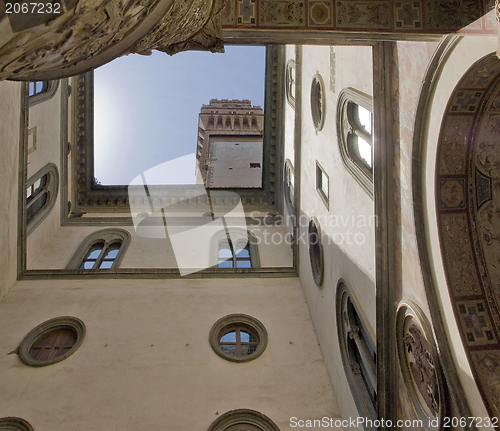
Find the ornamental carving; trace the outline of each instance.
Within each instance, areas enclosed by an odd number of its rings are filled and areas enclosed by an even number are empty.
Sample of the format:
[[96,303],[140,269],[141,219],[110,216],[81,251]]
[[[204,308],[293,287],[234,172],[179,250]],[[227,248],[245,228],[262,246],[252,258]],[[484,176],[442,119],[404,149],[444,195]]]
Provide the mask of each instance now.
[[407,355],[407,359],[416,388],[422,397],[430,411],[435,415],[437,415],[439,405],[438,396],[438,389],[436,372],[435,368],[427,341],[418,327],[413,323],[408,329],[404,339],[404,343],[406,347]]
[[437,431],[440,427],[447,408],[444,391],[445,387],[435,343],[432,334],[431,326],[421,309],[415,304],[411,302],[401,302],[398,308],[396,322],[396,332],[399,362],[404,383],[412,406],[416,414],[423,424],[423,429],[430,431]]
[[[72,9],[58,15],[44,24],[4,33],[0,37],[0,79],[16,79],[20,80],[47,79],[78,74],[106,63],[121,55],[132,53],[150,54],[153,48],[172,54],[187,49],[206,49],[219,52],[223,49],[219,15],[226,0],[191,0],[185,1],[159,0],[120,0],[111,2],[104,0],[78,0]],[[12,15],[2,10],[0,14],[0,27],[12,29]],[[15,29],[20,28],[17,22]]]

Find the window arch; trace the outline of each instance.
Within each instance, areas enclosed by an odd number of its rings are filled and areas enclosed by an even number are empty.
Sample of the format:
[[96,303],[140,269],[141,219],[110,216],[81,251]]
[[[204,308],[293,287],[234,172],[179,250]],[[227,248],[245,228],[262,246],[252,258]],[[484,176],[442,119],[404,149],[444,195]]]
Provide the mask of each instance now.
[[55,203],[57,195],[59,178],[57,166],[53,164],[48,164],[27,180],[26,191],[26,213],[27,234],[29,235],[41,222],[50,212]]
[[285,77],[286,93],[286,97],[287,101],[291,107],[295,109],[296,82],[296,64],[294,59],[289,59],[286,65]]
[[222,415],[213,422],[207,431],[237,431],[241,430],[250,431],[280,431],[276,424],[273,422],[266,416],[259,412],[247,409],[239,409],[227,412]]
[[343,162],[347,169],[370,196],[373,197],[373,118],[372,97],[353,88],[345,88],[339,95],[337,107],[337,129],[338,141]]
[[258,250],[258,241],[255,235],[250,231],[242,229],[229,228],[228,230],[221,230],[214,235],[212,241],[212,254],[213,258],[212,265],[222,269],[237,268],[260,268],[260,260]]
[[376,348],[358,311],[347,284],[344,280],[340,279],[337,285],[336,303],[337,311],[337,327],[341,354],[345,372],[350,388],[360,415],[373,420],[377,420],[377,403]]
[[29,82],[28,89],[29,101],[29,105],[32,106],[39,103],[49,99],[53,97],[57,91],[59,84],[59,80],[54,80],[52,81],[35,81]]
[[130,242],[130,235],[128,231],[121,229],[111,228],[97,231],[87,237],[73,257],[67,267],[69,269],[96,270],[117,269],[122,260],[126,250]]

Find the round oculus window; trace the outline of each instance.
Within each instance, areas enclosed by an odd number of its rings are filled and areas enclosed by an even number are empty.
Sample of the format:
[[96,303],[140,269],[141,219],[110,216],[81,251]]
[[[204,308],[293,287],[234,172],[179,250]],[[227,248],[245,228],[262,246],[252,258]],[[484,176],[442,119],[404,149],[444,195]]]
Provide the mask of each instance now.
[[27,365],[38,367],[43,366],[50,365],[61,361],[73,354],[79,347],[82,344],[85,333],[85,325],[81,320],[74,317],[64,316],[51,319],[39,325],[27,334],[19,346],[19,355],[22,361]]
[[321,242],[321,233],[318,221],[313,217],[310,221],[308,231],[309,249],[309,253],[312,273],[314,281],[317,286],[321,286],[323,282],[324,267],[323,250]]
[[316,131],[320,131],[323,127],[325,119],[326,95],[325,96],[324,85],[323,80],[319,74],[316,74],[313,79],[311,87],[311,109],[312,117],[314,125]]
[[210,332],[210,343],[213,349],[220,357],[233,362],[246,362],[254,359],[261,355],[267,346],[267,332],[261,322],[251,316],[240,314],[234,314],[223,317],[215,323]]
[[4,417],[0,419],[0,430],[19,431],[33,431],[33,429],[29,423],[23,419],[15,417]]
[[273,421],[261,413],[256,411],[245,409],[238,409],[225,413],[216,419],[206,431],[279,431],[279,429]]

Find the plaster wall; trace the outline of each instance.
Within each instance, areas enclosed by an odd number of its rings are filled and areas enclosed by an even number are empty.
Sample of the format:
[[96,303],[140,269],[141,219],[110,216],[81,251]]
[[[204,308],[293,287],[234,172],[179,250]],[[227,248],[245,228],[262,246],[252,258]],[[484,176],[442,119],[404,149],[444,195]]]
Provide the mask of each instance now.
[[0,297],[4,296],[17,278],[17,259],[18,241],[17,236],[18,222],[18,207],[19,155],[21,96],[21,84],[12,82],[0,82],[0,126],[0,135],[2,143],[2,156],[0,160],[0,177],[2,184],[0,191],[0,217],[2,221],[0,225],[0,241],[2,245],[0,252]]
[[61,102],[61,85],[59,85],[55,94],[49,99],[29,107],[29,129],[36,128],[36,150],[32,152],[28,155],[28,179],[39,170],[49,163],[55,163],[59,169],[60,159],[60,144]]
[[[132,280],[128,279],[91,281],[77,280],[20,281],[0,303],[0,374],[3,380],[0,395],[0,416],[16,416],[24,418],[38,431],[105,429],[162,429],[176,431],[206,430],[218,416],[232,409],[245,408],[256,410],[270,417],[282,431],[291,430],[290,418],[307,419],[338,418],[339,414],[298,278],[282,279],[164,280]],[[16,354],[8,355],[34,326],[50,318],[69,314],[85,321],[87,333],[82,345],[76,353],[60,363],[40,368],[31,368],[23,364]],[[269,343],[262,356],[248,363],[232,363],[221,358],[211,349],[208,339],[210,328],[219,318],[232,313],[245,313],[262,321],[268,333]]]
[[[333,47],[335,57],[334,86],[330,86],[330,46],[303,46],[301,93],[302,98],[301,114],[302,118],[300,206],[299,237],[307,239],[308,220],[312,215],[317,218],[321,227],[325,270],[323,283],[320,288],[313,282],[307,241],[299,241],[299,264],[301,281],[325,362],[343,418],[355,417],[359,415],[346,378],[339,347],[336,317],[336,287],[339,279],[343,278],[350,287],[352,296],[371,336],[375,341],[375,274],[374,270],[375,250],[374,236],[375,224],[373,201],[343,165],[336,134],[336,116],[338,93],[346,87],[353,87],[368,94],[372,95],[372,60],[371,47]],[[313,125],[310,102],[311,83],[315,74],[320,74],[325,84],[325,122],[322,130],[316,131]],[[320,163],[329,177],[329,210],[316,190],[316,160]],[[360,63],[366,67],[360,68]]]
[[[143,228],[141,235],[150,235],[150,237],[138,235],[132,226],[120,227],[131,233],[131,240],[120,267],[125,268],[177,268],[177,264],[175,252],[179,253],[179,249],[174,250],[169,239],[165,237],[165,231],[163,226]],[[77,251],[84,240],[90,234],[108,226],[97,227],[93,226],[65,226],[59,228],[44,245],[44,253],[39,253],[29,264],[28,269],[64,269]],[[249,226],[249,230],[257,237],[261,267],[292,267],[292,248],[286,242],[284,226]],[[208,258],[216,258],[216,254],[211,238],[216,232],[220,231],[220,227],[207,227],[206,238],[202,238],[198,235],[188,237],[183,244],[182,251],[184,255],[196,255],[205,250]]]

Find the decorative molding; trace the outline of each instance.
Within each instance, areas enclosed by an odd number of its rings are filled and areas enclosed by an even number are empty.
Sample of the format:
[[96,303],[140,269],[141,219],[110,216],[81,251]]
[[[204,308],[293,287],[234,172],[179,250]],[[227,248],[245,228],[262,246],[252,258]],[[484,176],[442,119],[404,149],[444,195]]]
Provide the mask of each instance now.
[[[103,1],[80,0],[58,15],[47,15],[44,25],[31,25],[29,17],[25,19],[15,14],[3,14],[0,21],[10,21],[12,33],[4,33],[0,43],[0,79],[33,80],[46,80],[77,75],[100,66],[121,55],[132,53],[150,54],[153,48],[171,54],[189,49],[207,49],[214,52],[223,52],[221,13],[225,5],[225,0],[186,0],[124,0],[119,5]],[[11,26],[15,20],[17,25]]]
[[[22,341],[18,349],[20,359],[27,365],[35,367],[40,367],[55,364],[65,359],[73,354],[82,345],[86,331],[85,325],[79,318],[68,316],[64,316],[62,317],[57,317],[46,321],[37,326],[28,333]],[[40,339],[52,331],[59,329],[68,329],[74,333],[76,337],[75,343],[67,353],[45,361],[35,359],[31,356],[30,351],[31,347]]]
[[[233,362],[241,363],[248,362],[257,358],[262,355],[267,346],[268,340],[267,332],[263,324],[258,320],[253,317],[243,314],[232,314],[220,318],[212,327],[209,334],[209,339],[212,349],[223,359]],[[247,327],[256,334],[258,340],[258,344],[255,351],[249,355],[241,356],[231,356],[222,351],[220,347],[220,339],[224,330],[239,326]]]
[[[454,35],[443,38],[430,61],[426,74],[422,80],[422,85],[415,116],[415,123],[413,139],[412,168],[412,193],[416,238],[422,275],[426,293],[428,306],[430,310],[434,333],[437,341],[439,357],[450,395],[457,406],[460,416],[465,417],[473,416],[466,399],[453,356],[449,348],[450,343],[441,313],[438,291],[434,281],[433,272],[428,252],[430,246],[427,233],[428,220],[425,210],[426,206],[424,200],[425,166],[423,162],[427,143],[427,130],[430,118],[431,106],[437,85],[447,60],[460,41],[464,37]],[[464,430],[476,430],[475,426],[469,427],[468,423]]]

